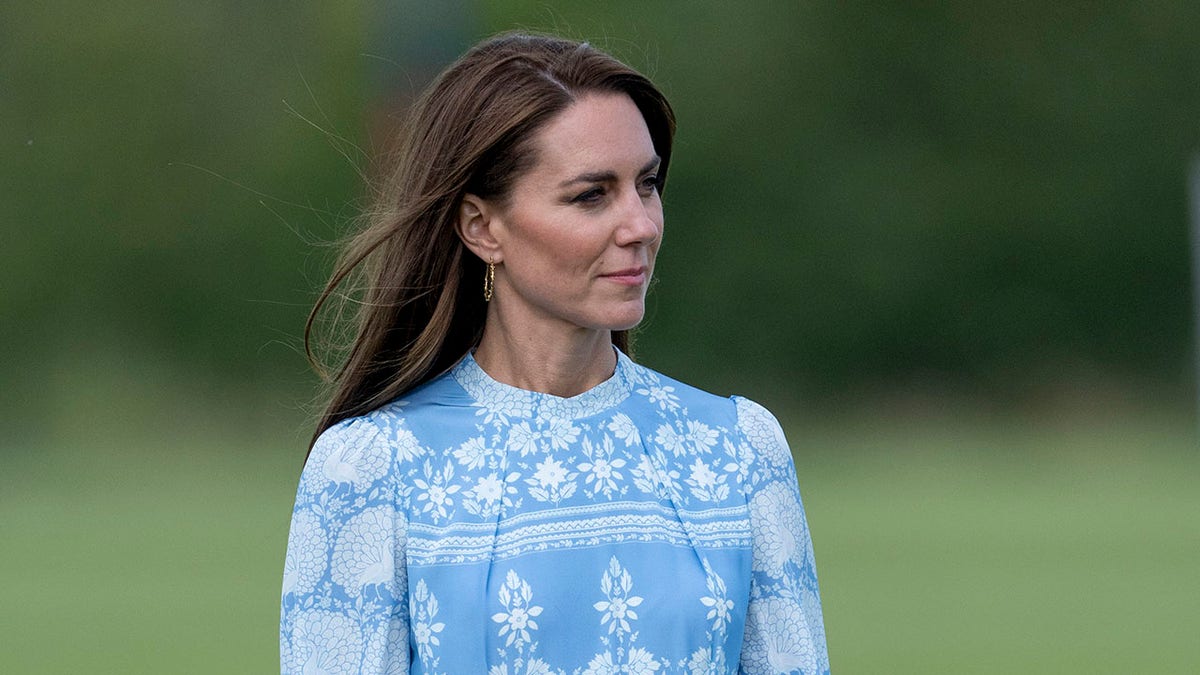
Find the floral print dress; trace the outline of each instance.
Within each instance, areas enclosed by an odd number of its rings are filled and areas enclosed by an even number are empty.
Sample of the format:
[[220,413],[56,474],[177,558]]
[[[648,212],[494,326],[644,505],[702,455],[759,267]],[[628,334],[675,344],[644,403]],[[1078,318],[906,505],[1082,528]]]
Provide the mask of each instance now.
[[745,397],[716,397],[637,365],[620,352],[613,377],[576,397],[564,398],[522,390],[492,380],[468,354],[450,371],[368,415],[343,421],[320,435],[302,473],[292,519],[284,572],[280,640],[284,673],[612,674],[621,673],[826,673],[828,661],[812,548],[790,452],[776,418]]

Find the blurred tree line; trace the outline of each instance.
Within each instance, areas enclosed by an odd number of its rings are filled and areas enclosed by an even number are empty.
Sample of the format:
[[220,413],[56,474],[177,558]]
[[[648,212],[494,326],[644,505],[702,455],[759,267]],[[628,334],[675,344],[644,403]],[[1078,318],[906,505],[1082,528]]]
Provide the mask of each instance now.
[[1006,404],[1094,383],[1178,397],[1190,387],[1190,319],[1186,171],[1200,144],[1200,5],[1193,3],[704,3],[481,2],[433,18],[410,3],[176,3],[10,3],[0,10],[0,219],[0,322],[4,335],[0,400],[14,429],[35,430],[71,413],[82,396],[99,408],[148,405],[161,384],[204,406],[307,396],[313,381],[298,350],[304,317],[333,257],[327,243],[343,235],[366,197],[361,178],[390,118],[376,111],[439,64],[400,63],[417,39],[446,59],[486,34],[512,28],[551,30],[590,40],[644,70],[669,94],[679,117],[677,148],[666,193],[667,233],[639,352],[650,365],[705,387],[841,406],[878,392],[935,389],[986,404]]

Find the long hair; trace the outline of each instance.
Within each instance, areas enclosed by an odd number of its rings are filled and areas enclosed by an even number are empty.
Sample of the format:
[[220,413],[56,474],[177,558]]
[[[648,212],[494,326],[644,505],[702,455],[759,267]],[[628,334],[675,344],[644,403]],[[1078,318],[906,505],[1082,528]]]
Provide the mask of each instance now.
[[[374,207],[364,217],[365,227],[351,239],[305,323],[305,351],[311,363],[330,383],[330,396],[310,442],[339,421],[366,413],[445,372],[480,341],[487,310],[481,292],[484,264],[462,244],[455,227],[463,195],[469,193],[505,204],[515,179],[535,163],[532,139],[536,132],[585,93],[604,92],[628,94],[641,112],[660,160],[660,191],[668,168],[675,126],[674,115],[665,97],[648,79],[608,54],[583,43],[547,36],[508,33],[477,44],[436,79],[414,106],[394,158],[394,169],[385,174]],[[355,306],[353,337],[339,351],[332,377],[324,370],[313,349],[314,329],[327,310],[336,336],[345,308]],[[624,352],[629,350],[628,331],[613,331],[613,343]]]

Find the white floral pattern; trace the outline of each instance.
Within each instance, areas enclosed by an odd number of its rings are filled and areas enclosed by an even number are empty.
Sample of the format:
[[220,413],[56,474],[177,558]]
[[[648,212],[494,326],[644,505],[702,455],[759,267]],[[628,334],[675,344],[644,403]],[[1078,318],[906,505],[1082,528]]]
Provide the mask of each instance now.
[[607,628],[607,636],[601,636],[601,643],[606,649],[592,657],[588,664],[585,675],[597,675],[609,673],[630,673],[649,674],[658,672],[662,664],[652,653],[643,647],[634,645],[638,638],[632,627],[632,622],[637,621],[639,616],[636,608],[642,605],[644,598],[632,593],[633,582],[630,574],[615,556],[610,559],[607,569],[601,575],[600,589],[606,599],[594,603],[593,608],[602,614],[599,622]]
[[355,630],[351,619],[341,614],[319,610],[306,613],[298,618],[292,640],[286,645],[288,649],[284,654],[284,670],[288,672],[309,673],[351,674],[356,672],[362,636]]
[[655,496],[660,499],[668,499],[668,494],[664,479],[660,474],[655,464],[650,458],[648,454],[642,454],[638,459],[637,466],[631,470],[634,485],[643,492]]
[[595,603],[594,608],[603,614],[599,622],[606,625],[610,634],[615,632],[619,636],[631,632],[630,621],[639,619],[635,610],[643,601],[643,597],[631,595],[632,581],[630,574],[621,567],[617,558],[613,557],[610,561],[609,567],[603,574],[600,588],[608,599]]
[[445,629],[445,623],[436,620],[439,612],[439,607],[437,599],[429,590],[424,580],[419,580],[413,592],[410,612],[413,640],[420,658],[433,668],[437,668],[438,660],[434,655],[434,649],[440,646],[439,634]]
[[523,457],[538,453],[541,434],[535,431],[528,422],[522,422],[509,427],[507,447],[509,453]]
[[[778,423],[766,409],[744,398],[716,398],[632,363],[621,353],[613,377],[578,397],[560,398],[517,389],[494,381],[468,356],[447,373],[366,416],[340,422],[319,437],[301,477],[284,566],[280,662],[284,672],[436,673],[485,672],[494,675],[633,673],[825,673],[828,665],[811,545],[789,450]],[[491,626],[481,644],[480,622]]]
[[703,562],[706,575],[706,585],[709,595],[701,597],[699,602],[710,609],[705,618],[712,621],[711,629],[718,634],[723,634],[732,619],[732,613],[735,606],[733,601],[728,598],[724,581],[712,568],[706,558]]
[[519,649],[531,642],[530,631],[537,630],[538,625],[535,619],[542,613],[544,607],[532,605],[532,590],[528,582],[520,578],[513,570],[509,570],[504,583],[499,592],[499,600],[506,611],[495,613],[491,619],[500,624],[499,635],[506,638],[505,646],[514,645]]
[[413,483],[419,491],[417,495],[417,501],[423,502],[422,511],[426,513],[430,513],[435,522],[449,517],[455,506],[454,495],[462,489],[462,485],[451,483],[455,473],[454,466],[447,460],[443,469],[433,470],[430,461],[426,460],[423,465],[423,472],[422,477],[413,479]]
[[557,504],[570,497],[574,494],[577,487],[576,479],[579,473],[570,470],[561,462],[554,458],[548,458],[536,464],[536,469],[532,477],[524,481],[530,486],[529,495],[534,499],[540,502],[551,502]]
[[791,454],[782,429],[772,414],[764,407],[748,399],[737,397],[735,399],[740,424],[748,440],[758,450],[759,456],[766,464],[775,467],[789,467],[792,461]]
[[378,446],[360,443],[356,444],[344,444],[326,457],[322,467],[325,478],[335,483],[346,482],[352,483],[357,487],[368,485],[382,477],[386,471],[389,458]]
[[806,617],[800,606],[784,598],[769,598],[751,604],[746,625],[746,639],[743,649],[742,663],[745,670],[764,673],[820,672],[823,664],[810,625],[810,617]]
[[318,516],[310,510],[306,509],[296,512],[293,516],[289,537],[290,542],[285,559],[283,589],[284,593],[306,593],[312,591],[325,572],[326,564],[327,537]]
[[614,415],[606,426],[607,430],[616,438],[624,442],[625,446],[629,447],[637,445],[641,442],[639,431],[631,419],[625,413],[618,413]]
[[380,585],[391,587],[395,573],[394,533],[392,529],[396,521],[394,510],[388,506],[381,506],[364,511],[350,519],[340,532],[333,550],[330,574],[332,580],[344,588],[352,596],[358,596],[367,586]]
[[483,437],[473,437],[458,446],[452,453],[456,460],[470,470],[478,469],[486,466],[493,469],[496,464],[498,455],[494,449],[490,448]]
[[781,483],[772,483],[754,495],[750,503],[754,535],[752,566],[755,571],[765,572],[775,577],[783,576],[785,564],[802,564],[803,545],[807,535],[796,498],[789,487]]
[[409,673],[410,660],[408,649],[389,648],[407,643],[408,639],[406,622],[393,619],[385,625],[380,625],[369,634],[360,670],[365,673],[381,673],[385,675],[405,675]]
[[413,462],[427,452],[414,435],[408,428],[399,424],[393,431],[393,435],[389,444],[398,460],[404,462]]
[[695,499],[703,501],[721,501],[729,496],[729,488],[726,482],[728,476],[724,474],[719,474],[711,468],[701,458],[697,457],[689,469],[690,473],[686,482],[689,486],[692,494]]
[[584,493],[590,498],[599,495],[611,500],[614,496],[626,494],[628,488],[622,485],[625,475],[620,471],[627,465],[627,460],[614,456],[614,445],[611,436],[604,436],[601,444],[595,444],[589,438],[584,438],[581,449],[586,460],[578,465],[580,470],[586,474],[585,483],[590,487]]

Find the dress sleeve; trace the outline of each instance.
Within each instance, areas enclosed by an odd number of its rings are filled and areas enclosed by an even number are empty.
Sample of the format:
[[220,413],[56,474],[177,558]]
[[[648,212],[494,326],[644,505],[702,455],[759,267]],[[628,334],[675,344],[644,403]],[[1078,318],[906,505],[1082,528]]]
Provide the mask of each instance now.
[[395,454],[378,427],[368,419],[356,418],[334,425],[319,437],[302,471],[290,527],[283,577],[280,631],[281,673],[407,673],[410,664],[406,559],[406,524],[393,465]]
[[737,426],[750,459],[750,467],[744,485],[746,491],[752,534],[751,588],[739,672],[748,675],[787,673],[822,675],[830,670],[812,544],[800,495],[794,462],[780,424],[768,410],[750,400],[734,396],[738,417]]

